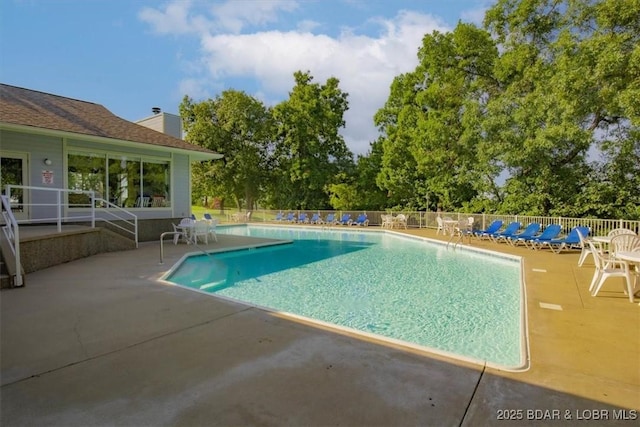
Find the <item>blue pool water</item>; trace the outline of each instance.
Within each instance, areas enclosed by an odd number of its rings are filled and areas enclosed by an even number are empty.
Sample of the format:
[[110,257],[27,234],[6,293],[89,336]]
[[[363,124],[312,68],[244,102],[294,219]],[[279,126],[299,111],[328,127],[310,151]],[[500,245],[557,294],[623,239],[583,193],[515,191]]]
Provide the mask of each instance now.
[[520,262],[514,260],[463,250],[386,233],[324,230],[319,228],[287,229],[276,227],[219,227],[219,233],[225,233],[293,240],[290,244],[188,257],[167,279],[173,283],[280,311],[286,312],[455,354],[507,368],[517,368],[523,364],[523,316],[521,304]]

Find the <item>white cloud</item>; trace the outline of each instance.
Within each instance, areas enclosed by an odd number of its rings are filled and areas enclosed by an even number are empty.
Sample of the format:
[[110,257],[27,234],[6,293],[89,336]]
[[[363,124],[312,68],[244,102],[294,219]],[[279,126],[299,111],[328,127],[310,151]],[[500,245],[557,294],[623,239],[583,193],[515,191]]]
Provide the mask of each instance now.
[[301,21],[296,31],[270,30],[239,34],[248,25],[264,25],[277,21],[279,11],[290,11],[298,5],[291,1],[251,2],[251,8],[244,2],[228,2],[210,9],[211,16],[189,12],[189,2],[178,0],[160,10],[145,9],[140,17],[160,33],[182,34],[197,31],[200,41],[202,57],[197,61],[205,64],[206,74],[186,77],[180,89],[185,89],[190,96],[198,98],[206,86],[214,87],[226,78],[253,80],[256,88],[252,93],[242,87],[235,87],[261,99],[284,100],[293,86],[293,73],[298,70],[310,72],[316,83],[323,83],[331,76],[340,79],[340,88],[349,94],[349,110],[345,116],[347,124],[342,133],[351,150],[358,155],[367,152],[370,143],[379,135],[373,124],[373,116],[387,99],[391,82],[395,76],[413,70],[417,64],[417,52],[424,35],[435,30],[447,31],[446,25],[432,16],[403,10],[390,19],[378,18],[372,21],[380,31],[375,35],[356,34],[347,29],[335,37],[309,32],[319,24]]
[[176,92],[175,97],[181,101],[185,94],[188,94],[192,98],[199,100],[207,98],[208,92],[209,87],[205,79],[188,78],[180,81]]
[[301,32],[311,32],[316,29],[322,26],[319,22],[311,20],[301,20],[297,25],[297,30]]
[[239,33],[246,25],[261,26],[278,21],[280,11],[290,12],[298,8],[298,3],[290,0],[262,0],[249,2],[243,1],[229,1],[219,4],[214,4],[211,8],[212,14],[217,17],[215,23],[218,30],[223,29],[235,33]]
[[188,14],[191,4],[191,0],[182,0],[167,4],[164,9],[160,10],[148,7],[142,9],[139,14],[140,19],[150,24],[155,31],[161,34],[184,34],[194,32],[195,28],[191,24]]
[[482,28],[482,25],[487,8],[485,7],[480,7],[478,8],[472,9],[465,11],[461,12],[461,18],[463,21],[472,23]]

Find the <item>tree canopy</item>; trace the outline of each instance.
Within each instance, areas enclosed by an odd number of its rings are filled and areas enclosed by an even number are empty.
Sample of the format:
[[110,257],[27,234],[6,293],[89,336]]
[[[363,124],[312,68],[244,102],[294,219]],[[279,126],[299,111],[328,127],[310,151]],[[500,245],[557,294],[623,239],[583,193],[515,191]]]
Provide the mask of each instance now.
[[563,215],[637,218],[640,201],[640,150],[638,120],[640,74],[639,27],[640,1],[627,1],[622,9],[616,0],[499,0],[485,15],[485,29],[460,22],[452,32],[427,34],[418,53],[419,64],[414,71],[397,77],[392,84],[389,99],[376,115],[376,123],[383,134],[383,160],[377,183],[393,192],[399,186],[415,196],[404,196],[404,203],[422,207],[428,193],[440,208],[538,215]]
[[194,195],[223,197],[250,208],[256,200],[269,209],[436,209],[519,214],[640,218],[640,19],[640,0],[498,0],[486,13],[483,27],[461,22],[450,32],[425,34],[418,52],[415,70],[394,77],[387,100],[372,118],[380,135],[355,162],[341,134],[349,96],[340,89],[338,78],[332,77],[322,84],[315,83],[310,72],[296,72],[289,98],[270,108],[242,92],[228,90],[215,99],[196,103],[186,97],[180,109],[189,141],[225,154],[226,163],[216,162],[194,167]]

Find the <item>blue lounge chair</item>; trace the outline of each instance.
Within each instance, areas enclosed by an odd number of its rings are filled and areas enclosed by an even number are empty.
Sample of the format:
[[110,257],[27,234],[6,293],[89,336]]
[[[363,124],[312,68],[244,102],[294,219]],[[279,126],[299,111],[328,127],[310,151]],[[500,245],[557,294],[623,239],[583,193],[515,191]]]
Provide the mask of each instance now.
[[329,213],[331,214],[327,214],[327,216],[324,222],[329,225],[333,225],[336,224],[335,214],[333,213]]
[[351,214],[346,213],[344,214],[343,214],[341,219],[337,222],[341,225],[349,225],[349,224],[351,220]]
[[320,218],[319,213],[314,213],[311,218],[309,222],[312,224],[321,224],[322,222],[322,220]]
[[503,223],[503,221],[498,219],[499,220],[495,220],[484,230],[477,230],[474,234],[477,238],[482,239],[486,237],[489,238],[490,235],[496,232],[502,227]]
[[282,221],[284,218],[284,214],[282,212],[278,212],[275,217],[274,221]]
[[555,239],[560,233],[562,229],[561,225],[557,224],[549,224],[543,231],[540,235],[528,238],[521,239],[524,245],[531,249],[537,249],[536,245],[543,243],[541,242],[549,241]]
[[563,250],[568,249],[582,249],[580,245],[581,245],[580,235],[578,234],[578,230],[583,237],[584,238],[588,237],[590,231],[588,227],[582,226],[578,226],[573,228],[565,238],[561,239],[552,239],[548,241],[541,242],[538,246],[541,249],[547,246],[555,253],[559,253]]
[[300,213],[297,222],[300,223],[308,223],[309,220],[306,213]]
[[530,238],[538,234],[541,227],[541,223],[533,222],[528,225],[521,233],[514,234],[511,236],[506,237],[506,241],[513,246],[517,246],[519,243],[525,239]]
[[513,221],[506,226],[504,230],[489,234],[489,238],[495,242],[497,242],[502,239],[513,235],[517,233],[521,226],[521,222]]
[[286,221],[289,222],[296,222],[296,217],[294,213],[291,212],[287,214]]
[[368,226],[369,221],[366,214],[362,213],[364,214],[360,214],[355,221],[350,221],[350,225],[363,226]]

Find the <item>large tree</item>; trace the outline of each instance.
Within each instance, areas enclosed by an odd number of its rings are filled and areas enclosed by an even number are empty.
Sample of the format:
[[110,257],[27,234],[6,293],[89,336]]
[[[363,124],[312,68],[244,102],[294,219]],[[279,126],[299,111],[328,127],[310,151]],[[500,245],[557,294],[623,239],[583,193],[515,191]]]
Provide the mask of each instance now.
[[459,24],[452,33],[426,35],[418,54],[419,63],[414,71],[397,77],[392,84],[388,102],[374,117],[382,135],[382,165],[376,182],[388,191],[390,204],[412,207],[420,200],[437,200],[443,209],[483,210],[536,215],[584,215],[634,218],[638,217],[640,170],[640,0],[500,0],[486,13],[484,30],[468,24]]
[[487,97],[496,83],[492,73],[497,50],[488,33],[469,24],[460,23],[453,32],[427,34],[418,53],[419,64],[413,72],[397,77],[392,84],[390,97],[385,106],[376,114],[376,123],[385,134],[383,160],[378,182],[392,194],[401,194],[400,198],[395,201],[406,206],[425,206],[428,199],[445,209],[456,209],[490,187],[498,173],[498,168],[490,168],[491,162],[482,167],[478,162],[478,148],[483,142],[480,118],[484,110]]
[[375,153],[376,145],[382,148],[379,171],[376,178],[376,182],[379,187],[387,191],[387,207],[398,207],[415,206],[416,195],[425,191],[425,179],[417,172],[417,163],[410,150],[410,146],[413,139],[413,132],[417,124],[418,117],[421,112],[415,101],[416,94],[420,87],[420,81],[415,73],[406,73],[395,78],[391,85],[390,95],[384,107],[379,110],[374,117],[374,121],[383,135],[372,146],[371,154]]
[[[623,151],[638,158],[637,103],[631,100],[638,94],[638,17],[640,13],[640,1],[626,1],[624,7],[617,1],[569,0],[501,0],[487,12],[485,23],[504,50],[494,70],[504,90],[490,101],[485,127],[488,136],[499,150],[496,154],[504,163],[509,171],[502,211],[547,215],[606,214],[618,198],[620,180],[594,183],[601,165],[607,164],[607,169],[626,158],[615,154]],[[593,210],[594,205],[584,202],[596,194],[603,195],[604,186],[610,195],[599,212]],[[636,167],[631,183],[638,181]],[[588,210],[581,210],[578,205],[589,206]],[[598,153],[610,154],[598,159]]]
[[261,192],[261,186],[267,178],[267,164],[273,130],[270,112],[260,101],[240,91],[228,90],[215,98],[196,103],[190,97],[185,97],[180,107],[180,113],[183,120],[187,141],[210,149],[225,155],[224,160],[194,165],[193,171],[194,195],[208,195],[233,200],[239,209],[244,205],[248,209],[252,209]]
[[277,128],[276,147],[272,165],[273,174],[272,179],[271,204],[284,208],[314,209],[328,207],[329,203],[327,185],[335,183],[341,173],[349,173],[353,166],[352,155],[339,132],[345,124],[343,116],[348,107],[347,94],[340,90],[338,79],[331,77],[324,84],[312,83],[313,79],[309,72],[304,73],[299,71],[294,73],[295,85],[289,94],[289,98],[274,107],[273,115]]

